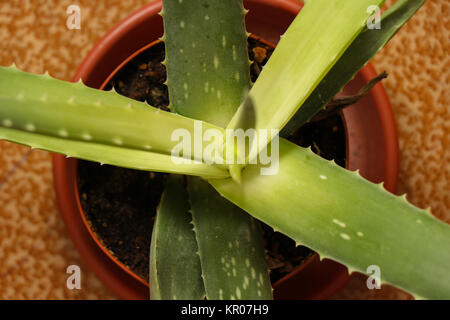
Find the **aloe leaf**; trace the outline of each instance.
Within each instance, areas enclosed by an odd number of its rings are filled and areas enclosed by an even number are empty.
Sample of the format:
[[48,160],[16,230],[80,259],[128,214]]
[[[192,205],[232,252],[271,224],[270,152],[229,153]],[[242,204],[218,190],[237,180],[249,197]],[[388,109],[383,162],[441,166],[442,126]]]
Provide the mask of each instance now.
[[218,0],[200,1],[176,1],[164,0],[162,16],[163,16],[165,32],[164,39],[166,47],[166,64],[168,71],[169,94],[171,107],[176,112],[192,118],[203,120],[222,127],[226,126],[238,107],[250,85],[249,62],[247,51],[247,34],[245,30],[244,19],[245,12],[241,0],[222,1]]
[[[194,137],[195,124],[194,120],[154,108],[145,103],[136,101],[122,96],[112,91],[107,92],[87,87],[81,83],[72,83],[54,79],[46,75],[37,75],[23,72],[13,67],[0,67],[0,126],[4,128],[10,128],[63,139],[90,142],[132,149],[170,154],[180,141],[172,138],[172,134],[179,129]],[[219,128],[207,123],[200,123],[205,130],[209,128]],[[190,152],[193,154],[193,145]]]
[[188,178],[188,188],[195,233],[198,245],[205,288],[208,299],[272,299],[272,290],[264,255],[264,249],[262,245],[262,237],[259,224],[246,213],[222,197],[206,182],[197,178]]
[[344,264],[352,271],[366,272],[368,267],[374,265],[380,268],[382,282],[389,283],[406,290],[420,297],[435,299],[450,299],[450,226],[438,220],[426,211],[415,207],[406,201],[404,197],[396,196],[386,191],[381,184],[373,184],[364,179],[356,172],[349,171],[283,139],[280,139],[280,157],[278,174],[265,176],[260,174],[260,165],[248,165],[242,172],[242,181],[240,185],[231,179],[210,180],[211,184],[226,198],[247,211],[251,215],[290,237],[300,244],[306,245],[319,253],[322,257],[329,258]]
[[425,0],[399,0],[384,13],[381,18],[381,29],[366,29],[359,35],[312,93],[301,107],[283,129],[281,135],[285,137],[289,136],[298,129],[327,104],[354,76],[376,53],[382,49],[385,45],[396,33],[414,14],[420,7],[424,4]]
[[[244,25],[245,12],[241,0],[224,1],[220,0],[200,1],[166,1],[162,2],[165,32],[164,39],[166,43],[166,62],[168,75],[169,91],[172,110],[186,116],[207,121],[224,128],[235,112],[250,86],[249,61],[247,51],[247,35]],[[189,186],[194,228],[196,232],[207,299],[268,299],[272,297],[270,280],[267,275],[267,269],[264,259],[264,252],[257,224],[247,213],[219,196],[212,187],[197,179],[191,179]],[[230,225],[238,227],[230,229]]]
[[[0,139],[26,145],[34,148],[62,154],[71,157],[86,160],[133,169],[148,171],[165,172],[216,178],[226,178],[230,174],[225,170],[197,161],[193,161],[189,164],[182,163],[184,159],[157,153],[107,145],[90,142],[86,142],[66,139],[49,136],[13,129],[0,127]],[[177,165],[173,160],[178,158]]]
[[[246,35],[243,23],[244,13],[241,0],[224,2],[220,1],[163,1],[163,13],[165,33],[164,38],[166,49],[166,58],[164,63],[167,67],[170,102],[170,110],[192,118],[206,120],[218,125],[224,127],[234,113],[242,98],[243,88],[249,85],[249,66],[246,47]],[[209,185],[202,194],[195,194],[202,198],[218,197],[217,192]],[[177,264],[172,267],[175,273],[184,272],[193,272],[193,278],[197,270],[185,270],[184,264]],[[201,235],[196,236],[202,241],[204,232],[203,222],[217,219],[212,215],[200,224]],[[203,259],[203,263],[208,263],[218,252],[207,252]],[[171,219],[181,219],[175,223],[180,225],[184,224],[191,228],[190,222],[175,216]],[[208,280],[213,276],[216,271],[209,268],[205,274],[209,275]],[[181,248],[174,252],[184,255],[190,255]],[[162,249],[172,251],[166,254],[174,254],[173,248],[168,246]],[[249,217],[243,215],[238,221],[249,221]],[[226,207],[218,207],[227,209],[235,207],[229,203]],[[206,280],[204,284],[211,288],[211,282]],[[158,256],[153,256],[151,260],[157,260],[152,263],[157,263]],[[227,225],[219,226],[220,231]],[[240,210],[235,208],[235,212]],[[154,238],[152,242],[158,240]]]
[[191,218],[189,211],[188,195],[185,186],[185,182],[183,176],[171,175],[169,178],[161,199],[153,229],[150,254],[150,295],[152,299],[169,299],[173,300],[180,299],[185,300],[204,299],[205,292],[201,275],[201,269],[199,257],[196,253],[198,249],[194,233],[190,224]]
[[[315,0],[308,1],[281,39],[275,50],[250,91],[248,96],[254,100],[256,116],[256,129],[281,129],[295,113],[361,31],[370,15],[367,10],[370,5],[381,5],[384,0]],[[229,124],[227,128],[235,128],[243,108],[239,108],[235,115]],[[274,138],[274,133],[270,132],[271,137]]]

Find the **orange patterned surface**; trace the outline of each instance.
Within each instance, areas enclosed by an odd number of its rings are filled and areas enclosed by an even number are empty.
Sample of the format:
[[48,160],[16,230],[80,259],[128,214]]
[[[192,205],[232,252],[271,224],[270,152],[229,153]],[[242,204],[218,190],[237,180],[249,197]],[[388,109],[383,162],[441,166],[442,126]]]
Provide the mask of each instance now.
[[[401,160],[400,175],[400,191],[408,193],[408,200],[421,207],[431,207],[434,214],[450,223],[450,111],[449,107],[450,33],[450,3],[446,0],[428,0],[425,6],[373,61],[378,70],[387,70],[390,76],[384,83],[393,106],[399,131]],[[50,154],[40,151],[30,151],[25,147],[0,141],[0,299],[114,299],[115,297],[87,268],[72,244],[56,207],[52,179]],[[96,42],[112,27],[131,13],[150,1],[148,0],[3,0],[0,4],[0,65],[10,65],[13,61],[22,69],[30,72],[41,73],[47,69],[56,78],[70,79],[79,64]],[[365,278],[357,274],[335,298],[372,299],[396,299],[410,298],[407,294],[388,286],[380,290],[369,291],[365,285]],[[82,268],[82,290],[66,290],[66,267],[75,263]],[[66,25],[66,8],[72,4],[80,5],[82,12],[81,30],[67,30]]]

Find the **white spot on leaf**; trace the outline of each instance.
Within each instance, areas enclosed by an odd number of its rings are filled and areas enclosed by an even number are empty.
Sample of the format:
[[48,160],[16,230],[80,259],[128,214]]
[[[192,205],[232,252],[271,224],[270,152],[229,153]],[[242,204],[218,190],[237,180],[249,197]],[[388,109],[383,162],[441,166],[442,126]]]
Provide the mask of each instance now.
[[92,136],[88,133],[86,133],[82,134],[81,138],[88,141],[92,140]]
[[347,227],[346,226],[346,225],[345,223],[340,221],[337,219],[333,219],[333,223],[337,224],[338,225],[343,228]]
[[345,240],[350,240],[351,238],[348,234],[344,233],[342,233],[340,234],[341,238],[343,238]]
[[114,138],[113,141],[114,144],[119,145],[123,145],[123,141],[119,138]]
[[68,132],[66,130],[62,129],[58,131],[59,136],[64,137],[68,137]]
[[36,130],[36,128],[34,124],[28,123],[30,124],[26,124],[25,127],[26,130],[32,132]]
[[17,100],[24,100],[24,95],[25,97],[24,92],[25,91],[20,91],[18,95],[17,96]]
[[9,119],[4,119],[2,122],[3,126],[7,127],[11,127],[13,124],[13,122]]
[[73,96],[71,96],[67,101],[68,104],[74,104],[75,100],[75,97]]

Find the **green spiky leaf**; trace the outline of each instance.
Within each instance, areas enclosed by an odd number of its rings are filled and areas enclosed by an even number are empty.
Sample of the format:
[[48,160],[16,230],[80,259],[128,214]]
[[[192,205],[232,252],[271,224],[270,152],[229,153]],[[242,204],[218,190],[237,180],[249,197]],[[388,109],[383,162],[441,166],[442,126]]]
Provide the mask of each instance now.
[[247,51],[247,35],[244,24],[244,11],[242,0],[221,1],[217,0],[203,1],[169,1],[163,1],[163,14],[165,32],[164,39],[166,46],[166,63],[168,71],[168,77],[169,93],[172,109],[176,112],[192,118],[203,120],[224,128],[235,112],[250,85],[249,62]]
[[222,197],[205,181],[195,178],[188,178],[188,187],[194,228],[197,240],[206,294],[208,299],[272,299],[272,290],[264,255],[264,249],[262,245],[262,238],[259,224],[244,211]]
[[362,178],[358,173],[349,171],[312,153],[309,149],[303,149],[281,138],[280,143],[280,158],[278,175],[260,175],[260,165],[248,165],[242,172],[242,183],[238,184],[231,179],[211,180],[212,185],[225,197],[268,225],[316,251],[323,257],[329,258],[344,264],[350,269],[366,273],[368,267],[374,265],[380,268],[382,281],[392,284],[424,298],[450,299],[450,226],[438,220],[426,211],[417,208],[407,202],[402,198],[389,193],[380,185],[373,184]]
[[[172,139],[172,133],[178,129],[184,129],[193,136],[195,124],[194,120],[152,107],[145,103],[133,100],[120,95],[113,91],[102,91],[90,88],[80,82],[72,83],[55,79],[45,75],[36,75],[20,71],[14,67],[0,67],[0,126],[55,137],[122,147],[133,149],[169,154],[178,143]],[[204,129],[216,127],[207,123],[201,123]]]
[[108,164],[137,170],[163,172],[202,176],[214,178],[224,178],[230,175],[227,171],[198,161],[194,161],[190,164],[181,163],[183,159],[179,158],[179,164],[173,163],[174,157],[162,154],[112,146],[101,144],[65,139],[33,133],[7,128],[0,127],[0,139],[26,145],[34,148],[62,154],[70,157],[97,162],[101,164]]
[[[256,116],[256,124],[255,129],[281,129],[295,113],[357,36],[362,30],[370,14],[367,9],[372,5],[382,5],[383,0],[316,0],[308,1],[281,39],[275,50],[250,91],[248,96],[254,100]],[[240,108],[231,121],[227,128],[236,128],[242,108]],[[275,133],[271,133],[272,138]]]
[[152,299],[168,299],[173,300],[180,299],[185,300],[204,299],[205,295],[203,283],[201,276],[201,269],[199,257],[196,253],[198,249],[194,233],[190,224],[191,218],[189,211],[188,195],[185,186],[185,182],[182,176],[171,175],[162,196],[153,229],[150,254],[150,295]]
[[386,44],[396,33],[414,14],[420,7],[424,4],[425,0],[399,0],[382,15],[381,20],[381,29],[366,29],[359,35],[325,77],[293,117],[283,129],[281,135],[285,137],[289,136],[304,124],[315,114],[325,106],[354,76],[375,54],[383,48]]
[[[229,122],[250,86],[249,63],[247,52],[247,34],[244,27],[244,12],[241,0],[224,1],[220,0],[211,0],[207,2],[177,1],[163,1],[163,11],[166,47],[166,59],[170,98],[173,110],[183,115],[207,121],[223,127]],[[190,184],[193,217],[202,265],[204,283],[208,299],[225,299],[229,298],[266,299],[271,298],[271,289],[268,277],[257,223],[242,210],[220,197],[215,190],[204,182],[194,179]],[[230,229],[230,225],[237,226],[236,230]]]
[[[13,67],[0,67],[0,138],[14,142],[22,143],[32,147],[59,153],[72,157],[135,169],[179,173],[207,176],[227,177],[228,173],[222,169],[196,161],[178,164],[174,159],[181,160],[176,156],[169,156],[177,141],[172,141],[171,133],[180,128],[193,135],[195,124],[192,119],[169,113],[121,96],[114,92],[106,92],[86,87],[81,83],[71,83],[51,78],[47,75],[36,75],[23,72]],[[204,128],[217,128],[209,124],[203,123]]]

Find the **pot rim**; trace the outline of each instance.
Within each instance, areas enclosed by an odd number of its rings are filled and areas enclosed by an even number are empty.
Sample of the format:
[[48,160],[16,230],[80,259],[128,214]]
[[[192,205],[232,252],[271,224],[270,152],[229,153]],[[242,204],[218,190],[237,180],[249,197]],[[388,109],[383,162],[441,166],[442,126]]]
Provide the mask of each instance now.
[[[74,229],[88,226],[85,216],[80,210],[81,206],[76,185],[76,167],[77,160],[58,155],[54,155],[53,163],[54,181],[59,207],[68,230],[78,250],[89,266],[103,282],[122,298],[130,299],[140,299],[144,293],[148,295],[148,283],[132,272],[107,251],[107,250],[91,232],[90,227],[83,231]],[[385,150],[384,163],[388,164],[384,171],[385,187],[392,192],[396,189],[398,170],[398,142],[394,119],[390,103],[381,83],[378,83],[369,94],[373,100],[381,120],[380,122]],[[158,14],[161,9],[161,1],[155,1],[140,9],[120,23],[98,42],[80,66],[72,80],[76,81],[86,75],[109,54],[109,49],[135,27],[149,17]],[[309,297],[315,299],[324,298],[341,288],[347,281],[349,277],[345,268],[330,260],[318,261],[318,257],[315,253],[311,258],[307,259],[291,273],[275,283],[274,286],[285,286],[287,281],[298,275],[309,265],[309,268],[321,266],[321,270],[326,270],[336,273],[332,282],[322,288],[322,292],[314,291]],[[294,0],[249,0],[250,3],[258,2],[270,6],[277,6],[289,12],[298,12],[303,5]],[[376,75],[374,68],[369,64],[360,71],[361,78],[366,82]],[[157,41],[156,40],[136,51],[124,61],[116,69]],[[80,217],[81,222],[73,223],[73,216],[74,212]],[[131,275],[133,278],[120,282],[117,278]],[[93,243],[87,244],[84,238],[87,234]],[[119,270],[112,270],[111,260],[115,266],[121,266]],[[351,155],[347,147],[347,162]],[[346,123],[344,118],[347,138],[349,138]],[[76,193],[75,208],[73,202],[73,197]],[[74,183],[70,186],[70,179]],[[98,257],[102,254],[107,256]],[[109,260],[110,264],[104,260]]]

